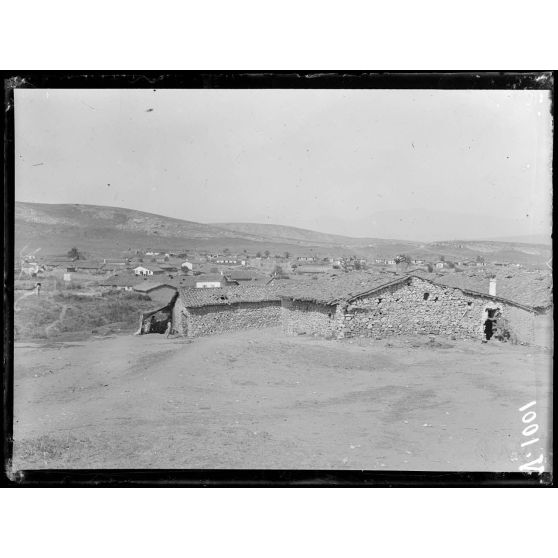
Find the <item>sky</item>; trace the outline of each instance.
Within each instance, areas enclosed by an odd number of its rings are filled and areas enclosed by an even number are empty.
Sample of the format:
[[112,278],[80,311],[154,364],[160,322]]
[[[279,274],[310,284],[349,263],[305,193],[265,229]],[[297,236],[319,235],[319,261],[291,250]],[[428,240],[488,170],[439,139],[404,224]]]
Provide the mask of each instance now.
[[551,209],[552,122],[549,91],[337,90],[95,90],[15,89],[15,200],[28,202],[89,204],[124,207],[202,223],[245,222],[282,224],[337,234],[427,241],[462,238],[485,238],[536,234],[550,236]]

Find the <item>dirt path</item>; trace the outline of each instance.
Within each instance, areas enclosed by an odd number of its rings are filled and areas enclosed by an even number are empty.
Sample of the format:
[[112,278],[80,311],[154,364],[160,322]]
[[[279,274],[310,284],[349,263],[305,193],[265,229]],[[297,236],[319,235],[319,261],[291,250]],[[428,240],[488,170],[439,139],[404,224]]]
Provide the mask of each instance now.
[[65,317],[67,311],[70,307],[70,305],[64,305],[61,309],[59,316],[57,320],[45,327],[45,335],[50,336],[52,330],[60,324],[62,323]]
[[29,296],[36,295],[36,289],[34,288],[26,292],[19,297],[14,303],[14,311],[16,311],[16,312],[20,310],[20,307],[18,305],[19,302]]
[[130,336],[34,347],[27,344],[15,348],[15,468],[34,467],[286,468],[514,471],[527,460],[521,447],[523,425],[518,408],[536,399],[536,411],[542,450],[550,460],[551,359],[549,351],[519,346],[451,341],[432,348],[424,338],[383,341],[342,342],[303,337],[284,338],[277,329],[263,329],[198,339],[165,339],[164,335]]

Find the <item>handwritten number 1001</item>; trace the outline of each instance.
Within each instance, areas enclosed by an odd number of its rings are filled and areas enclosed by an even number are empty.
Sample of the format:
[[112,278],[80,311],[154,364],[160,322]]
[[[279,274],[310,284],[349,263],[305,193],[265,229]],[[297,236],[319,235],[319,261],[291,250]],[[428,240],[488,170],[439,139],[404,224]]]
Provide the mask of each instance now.
[[[523,429],[522,434],[527,437],[532,436],[537,433],[540,425],[533,423],[536,417],[536,413],[532,410],[524,414],[522,418],[522,422],[528,425]],[[519,471],[534,471],[540,473],[544,472],[544,465],[542,465],[544,456],[543,456],[542,452],[538,458],[528,463],[524,464],[519,467]],[[526,447],[539,441],[539,438],[531,438],[521,444],[521,448]],[[536,404],[536,401],[532,401],[518,409],[521,412],[525,411]],[[531,452],[527,453],[527,458],[531,457]]]

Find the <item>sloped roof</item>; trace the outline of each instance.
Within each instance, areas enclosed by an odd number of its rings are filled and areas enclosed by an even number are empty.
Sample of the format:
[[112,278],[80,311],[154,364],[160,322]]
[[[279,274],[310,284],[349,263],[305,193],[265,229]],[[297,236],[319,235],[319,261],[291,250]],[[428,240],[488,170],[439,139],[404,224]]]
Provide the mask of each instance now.
[[329,305],[333,305],[342,302],[349,302],[370,294],[391,285],[403,283],[413,277],[425,280],[442,287],[457,288],[465,293],[515,305],[530,310],[547,307],[549,304],[527,304],[523,302],[502,296],[490,296],[486,290],[481,290],[451,283],[451,281],[442,282],[436,274],[423,273],[416,271],[411,274],[351,273],[346,274],[332,275],[294,284],[288,288],[281,288],[280,295],[295,300],[315,302]]
[[177,276],[171,283],[175,284],[175,280],[178,280],[176,284],[182,287],[190,287],[195,288],[197,283],[202,282],[219,282],[223,284],[227,282],[226,278],[222,275],[213,273],[214,274],[206,274],[191,276]]
[[255,270],[238,269],[225,272],[224,275],[233,280],[248,280],[265,278],[265,275]]
[[298,281],[280,287],[282,296],[295,300],[315,302],[331,305],[343,300],[347,300],[396,281],[405,279],[407,276],[388,273],[359,272],[353,273],[338,272],[322,276],[317,279],[306,279],[302,281]]
[[207,306],[220,306],[238,303],[247,302],[281,301],[276,289],[268,287],[244,286],[230,286],[232,287],[210,288],[205,289],[193,288],[183,288],[179,289],[180,297],[186,307],[193,308]]
[[[544,308],[552,304],[552,274],[538,273],[526,273],[521,270],[508,270],[496,272],[496,291],[497,297],[527,306]],[[439,274],[420,271],[414,271],[413,275],[433,281],[438,284],[461,289],[468,290],[487,295],[489,288],[489,276],[490,272],[483,269],[446,274]]]
[[171,289],[177,290],[177,287],[166,283],[155,283],[146,281],[133,286],[133,290],[140,292],[150,292],[153,290],[163,287],[173,288]]

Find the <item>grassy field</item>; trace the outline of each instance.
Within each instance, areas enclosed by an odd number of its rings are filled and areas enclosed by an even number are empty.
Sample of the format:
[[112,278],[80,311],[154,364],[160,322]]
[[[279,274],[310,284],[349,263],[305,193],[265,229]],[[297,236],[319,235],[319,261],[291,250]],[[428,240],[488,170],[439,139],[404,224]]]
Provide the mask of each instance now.
[[16,341],[56,338],[60,340],[77,339],[86,339],[93,334],[105,334],[120,331],[132,331],[138,327],[138,320],[141,311],[155,308],[159,305],[140,293],[116,291],[98,292],[76,288],[57,289],[45,290],[38,296],[29,291],[16,291],[14,318],[14,337]]
[[[528,461],[527,450],[544,455],[546,471],[551,467],[551,352],[539,348],[497,343],[486,344],[417,337],[400,337],[387,341],[360,340],[330,341],[304,336],[284,338],[278,329],[271,328],[190,340],[153,335],[137,337],[124,335],[71,343],[17,343],[15,350],[14,441],[14,468],[243,468],[513,471]],[[536,399],[539,444],[522,449],[524,423],[519,408]]]

